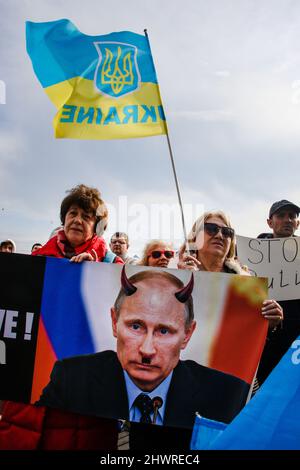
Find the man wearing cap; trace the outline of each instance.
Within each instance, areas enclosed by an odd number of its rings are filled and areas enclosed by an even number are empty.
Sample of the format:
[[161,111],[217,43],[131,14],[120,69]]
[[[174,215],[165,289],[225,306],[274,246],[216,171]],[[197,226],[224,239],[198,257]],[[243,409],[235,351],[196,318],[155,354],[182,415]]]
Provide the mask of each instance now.
[[110,247],[111,251],[123,260],[125,264],[134,264],[137,262],[137,258],[130,257],[128,254],[129,243],[129,239],[127,234],[123,232],[117,232],[112,235],[110,242]]
[[[289,348],[293,341],[297,338],[300,333],[300,299],[293,300],[281,301],[279,303],[283,309],[284,317],[281,327],[269,332],[257,374],[259,384],[261,384],[271,372]],[[296,236],[295,233],[299,226],[299,219],[300,207],[288,200],[281,200],[273,203],[269,211],[269,217],[267,220],[268,226],[272,229],[272,233],[261,233],[257,238],[282,238]]]
[[269,213],[269,217],[267,220],[268,226],[272,229],[272,233],[263,233],[258,236],[258,238],[280,238],[294,236],[295,232],[299,226],[299,220],[298,218],[300,210],[300,207],[293,203],[287,200],[281,200],[272,204]]

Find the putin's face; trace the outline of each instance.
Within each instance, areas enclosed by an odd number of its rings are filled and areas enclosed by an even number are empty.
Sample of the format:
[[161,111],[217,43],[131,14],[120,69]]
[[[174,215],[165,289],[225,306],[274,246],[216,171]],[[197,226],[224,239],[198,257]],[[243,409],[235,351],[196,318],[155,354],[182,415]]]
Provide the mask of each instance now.
[[117,339],[117,355],[123,369],[127,371],[132,380],[141,390],[152,391],[168,376],[178,363],[181,350],[185,349],[196,326],[195,321],[187,328],[185,324],[184,304],[180,303],[173,294],[180,290],[166,279],[152,279],[136,282],[137,291],[132,295],[124,299],[118,318],[114,309],[111,310],[113,334]]

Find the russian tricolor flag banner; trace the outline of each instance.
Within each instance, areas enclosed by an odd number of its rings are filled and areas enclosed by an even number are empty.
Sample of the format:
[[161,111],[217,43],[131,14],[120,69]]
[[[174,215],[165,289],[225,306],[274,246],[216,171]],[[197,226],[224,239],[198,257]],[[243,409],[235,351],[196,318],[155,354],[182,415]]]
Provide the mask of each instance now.
[[46,93],[58,110],[54,120],[55,137],[60,138],[93,139],[114,139],[152,136],[168,133],[148,37],[126,31],[97,36],[82,34],[72,22],[66,19],[41,23],[26,21],[26,33],[27,51],[32,62],[35,73]]
[[[56,360],[107,351],[109,359],[116,350],[116,339],[113,335],[111,311],[120,290],[122,265],[85,262],[81,264],[72,264],[67,260],[19,255],[0,254],[0,281],[2,288],[0,299],[0,399],[36,403],[48,381]],[[234,377],[243,397],[244,405],[256,371],[264,345],[268,325],[261,315],[261,304],[267,296],[267,279],[218,273],[197,272],[194,277],[193,299],[196,327],[188,345],[181,353],[180,360],[184,363],[196,363],[217,370]],[[187,285],[192,274],[183,270],[164,269]],[[126,266],[126,274],[128,278],[137,273],[152,269],[139,266]],[[162,327],[162,336],[166,333]]]

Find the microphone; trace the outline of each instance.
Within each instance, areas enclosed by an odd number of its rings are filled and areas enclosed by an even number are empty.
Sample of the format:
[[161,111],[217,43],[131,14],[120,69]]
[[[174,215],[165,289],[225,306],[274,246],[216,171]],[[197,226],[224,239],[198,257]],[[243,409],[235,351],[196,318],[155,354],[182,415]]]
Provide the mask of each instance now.
[[152,403],[154,412],[152,424],[156,424],[157,414],[158,416],[158,410],[163,404],[163,399],[161,397],[157,396],[152,399]]

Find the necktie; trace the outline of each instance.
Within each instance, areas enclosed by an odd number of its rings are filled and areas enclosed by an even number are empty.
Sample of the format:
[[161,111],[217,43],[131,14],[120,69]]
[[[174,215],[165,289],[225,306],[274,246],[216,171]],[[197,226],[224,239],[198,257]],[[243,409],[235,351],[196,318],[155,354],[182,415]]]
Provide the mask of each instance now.
[[153,413],[153,406],[151,398],[147,395],[143,393],[140,393],[136,398],[134,402],[134,406],[136,406],[139,410],[141,413],[140,423],[151,423],[151,419],[150,414]]

